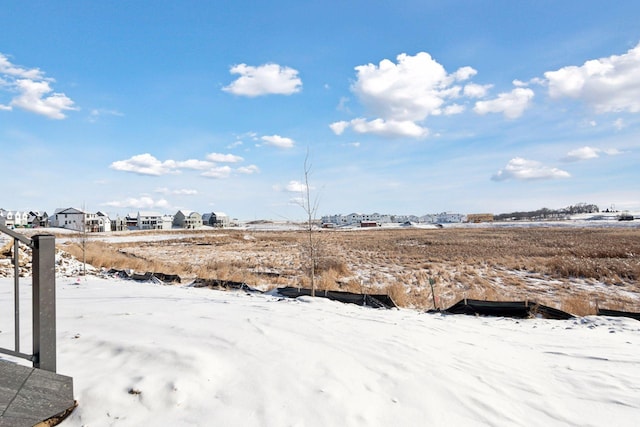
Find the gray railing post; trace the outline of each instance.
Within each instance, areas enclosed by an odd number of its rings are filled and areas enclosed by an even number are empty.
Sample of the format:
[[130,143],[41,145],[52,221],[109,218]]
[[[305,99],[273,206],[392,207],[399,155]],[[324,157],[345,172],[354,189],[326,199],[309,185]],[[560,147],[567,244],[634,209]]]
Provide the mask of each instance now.
[[34,235],[33,240],[33,256],[32,260],[33,272],[32,276],[33,284],[32,290],[33,294],[33,343],[34,367],[49,371],[56,372],[56,313],[55,290],[55,237],[51,235]]
[[14,250],[14,319],[14,323],[15,339],[14,348],[16,352],[20,352],[20,305],[19,272],[19,240],[14,238],[13,252]]

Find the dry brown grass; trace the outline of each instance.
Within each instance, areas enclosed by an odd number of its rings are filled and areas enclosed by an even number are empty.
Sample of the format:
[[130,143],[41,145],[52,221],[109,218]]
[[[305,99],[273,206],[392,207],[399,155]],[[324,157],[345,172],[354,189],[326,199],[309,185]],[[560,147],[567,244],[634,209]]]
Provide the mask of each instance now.
[[[576,312],[593,311],[595,298],[603,308],[607,299],[628,310],[640,311],[638,304],[640,269],[640,230],[633,228],[453,228],[449,229],[383,229],[350,231],[324,230],[319,234],[320,254],[316,268],[319,289],[377,293],[388,293],[399,305],[418,308],[433,308],[429,278],[435,279],[434,288],[439,307],[447,306],[464,297],[491,300],[530,300]],[[176,235],[175,239],[128,243],[103,243],[90,241],[87,246],[87,261],[97,267],[130,268],[139,271],[157,271],[189,277],[215,278],[238,281],[265,288],[280,286],[307,286],[307,257],[304,251],[307,234],[299,231],[249,231],[228,229],[183,236]],[[61,247],[81,259],[83,253],[76,242]]]

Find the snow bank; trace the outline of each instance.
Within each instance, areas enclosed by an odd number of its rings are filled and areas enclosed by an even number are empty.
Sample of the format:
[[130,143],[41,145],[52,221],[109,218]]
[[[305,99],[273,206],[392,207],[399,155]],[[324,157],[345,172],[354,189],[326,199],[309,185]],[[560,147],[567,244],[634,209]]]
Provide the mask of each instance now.
[[[631,319],[590,317],[564,321],[536,319],[522,320],[429,314],[408,310],[378,310],[307,297],[291,300],[272,296],[218,291],[89,277],[85,280],[58,279],[58,372],[72,376],[79,406],[63,426],[218,425],[266,426],[513,425],[637,425],[640,414],[640,322]],[[10,279],[0,279],[0,345],[7,347],[12,344],[12,312],[3,308],[12,300]],[[30,279],[22,283],[23,301],[28,301]]]

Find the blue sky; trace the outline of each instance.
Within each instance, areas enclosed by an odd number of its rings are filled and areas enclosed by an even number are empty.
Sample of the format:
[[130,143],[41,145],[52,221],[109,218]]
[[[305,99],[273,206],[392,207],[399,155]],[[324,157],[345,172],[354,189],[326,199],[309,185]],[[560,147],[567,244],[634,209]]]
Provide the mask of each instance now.
[[588,1],[228,1],[114,1],[9,1],[0,8],[0,172],[0,208],[12,210],[47,210],[72,206],[118,214],[141,211],[176,212],[179,208],[203,212],[220,211],[239,219],[301,219],[306,215],[298,203],[304,185],[304,163],[308,155],[310,194],[317,202],[317,215],[354,212],[403,214],[504,212],[561,207],[583,202],[619,209],[640,210],[640,3]]

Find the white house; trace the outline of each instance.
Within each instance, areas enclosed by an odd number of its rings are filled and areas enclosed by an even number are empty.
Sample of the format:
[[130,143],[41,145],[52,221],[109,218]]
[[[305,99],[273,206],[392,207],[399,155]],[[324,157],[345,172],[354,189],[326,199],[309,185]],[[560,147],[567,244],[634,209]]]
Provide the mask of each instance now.
[[436,214],[429,214],[425,215],[420,218],[421,222],[428,223],[459,223],[464,221],[465,215],[461,214],[446,212]]
[[112,230],[111,225],[111,221],[106,213],[99,211],[97,213],[93,214],[86,213],[86,221],[87,231],[92,232],[109,232]]
[[5,220],[5,225],[8,227],[23,227],[28,225],[28,212],[16,211],[8,211],[0,208],[0,216],[3,216]]
[[352,225],[364,223],[372,223],[374,222],[378,224],[393,222],[392,218],[390,215],[375,213],[370,214],[352,213],[348,215],[341,215],[341,214],[325,216],[321,219],[323,223],[332,223],[338,225]]
[[139,230],[171,230],[171,223],[173,218],[169,215],[164,215],[160,213],[156,212],[144,212],[138,212],[137,226]]
[[70,207],[68,208],[57,208],[52,216],[49,217],[50,225],[54,227],[69,229],[79,231],[87,231],[85,221],[87,217],[87,214],[81,210]]

